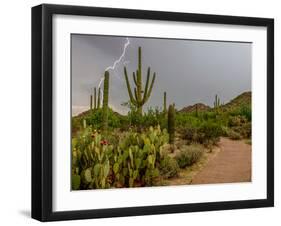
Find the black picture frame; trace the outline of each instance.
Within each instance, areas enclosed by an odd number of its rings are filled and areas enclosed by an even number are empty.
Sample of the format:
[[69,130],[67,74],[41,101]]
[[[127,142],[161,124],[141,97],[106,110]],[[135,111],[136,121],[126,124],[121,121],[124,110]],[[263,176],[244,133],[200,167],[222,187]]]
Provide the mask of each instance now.
[[[140,215],[161,214],[202,211],[221,210],[251,208],[274,206],[274,19],[230,16],[181,13],[108,8],[57,5],[43,4],[32,8],[32,218],[42,221],[71,220],[76,219],[118,217]],[[259,26],[267,27],[267,198],[265,199],[217,202],[186,204],[177,204],[154,206],[86,210],[55,212],[52,209],[52,98],[52,18],[54,14],[92,16],[118,18],[140,19],[204,23],[236,25]]]

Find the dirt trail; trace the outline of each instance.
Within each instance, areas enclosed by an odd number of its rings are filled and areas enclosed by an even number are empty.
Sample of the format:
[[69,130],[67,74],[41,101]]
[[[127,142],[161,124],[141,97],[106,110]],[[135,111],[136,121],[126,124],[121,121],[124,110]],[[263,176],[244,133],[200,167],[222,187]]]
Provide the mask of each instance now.
[[196,174],[192,181],[192,184],[199,184],[220,183],[243,182],[247,182],[251,181],[251,145],[245,144],[245,141],[234,141],[227,138],[221,138],[219,144],[221,150],[214,158],[210,160],[207,164],[201,171]]

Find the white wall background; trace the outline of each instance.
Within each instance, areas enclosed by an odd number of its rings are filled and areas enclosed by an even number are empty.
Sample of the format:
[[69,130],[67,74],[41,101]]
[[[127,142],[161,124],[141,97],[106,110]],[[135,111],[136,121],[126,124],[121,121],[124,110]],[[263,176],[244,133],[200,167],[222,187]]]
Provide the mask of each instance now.
[[[31,7],[44,2],[35,0],[21,1],[17,0],[11,1],[1,1],[1,15],[0,54],[1,63],[0,70],[0,109],[0,218],[0,224],[5,226],[14,225],[38,225],[38,222],[30,218],[31,182],[31,134],[31,44]],[[65,4],[108,7],[129,8],[198,13],[202,13],[275,18],[275,113],[276,117],[275,122],[275,175],[276,191],[275,208],[269,208],[193,213],[166,215],[161,215],[92,220],[57,222],[51,224],[60,225],[129,225],[217,225],[268,225],[280,221],[281,201],[280,193],[281,187],[281,165],[278,161],[281,156],[279,150],[281,146],[281,106],[280,102],[281,92],[278,86],[281,82],[280,76],[281,68],[278,64],[281,60],[280,52],[281,48],[281,22],[280,5],[278,0],[270,0],[264,1],[254,0],[214,0],[210,1],[196,0],[183,0],[161,1],[143,0],[139,1],[129,0],[98,0],[94,1],[86,0],[75,1],[71,0],[48,1],[44,3]]]

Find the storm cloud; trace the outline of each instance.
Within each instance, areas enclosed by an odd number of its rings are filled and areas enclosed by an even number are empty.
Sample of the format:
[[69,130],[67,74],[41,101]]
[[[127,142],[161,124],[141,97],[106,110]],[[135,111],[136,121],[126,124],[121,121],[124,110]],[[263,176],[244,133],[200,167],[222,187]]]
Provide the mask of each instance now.
[[[133,87],[132,72],[137,70],[138,52],[138,47],[142,46],[142,58],[143,84],[145,84],[147,68],[151,66],[151,72],[156,72],[156,80],[149,101],[144,105],[144,111],[149,107],[162,107],[163,103],[163,92],[167,91],[167,103],[175,103],[177,109],[196,103],[203,103],[207,105],[212,106],[216,94],[218,94],[222,102],[226,103],[243,92],[247,91],[251,91],[251,59],[252,43],[212,41],[168,39],[129,37],[130,43],[127,48],[124,57],[116,66],[114,70],[109,70],[110,76],[109,105],[116,111],[123,114],[127,112],[127,108],[120,105],[129,100],[127,89],[125,82],[123,69],[125,64],[126,66],[131,84]],[[128,37],[121,37],[93,35],[86,35],[72,34],[71,39],[71,55],[72,95],[72,111],[74,115],[85,110],[89,109],[90,95],[93,91],[93,87],[97,87],[100,82],[106,68],[113,65],[116,60],[120,58]]]

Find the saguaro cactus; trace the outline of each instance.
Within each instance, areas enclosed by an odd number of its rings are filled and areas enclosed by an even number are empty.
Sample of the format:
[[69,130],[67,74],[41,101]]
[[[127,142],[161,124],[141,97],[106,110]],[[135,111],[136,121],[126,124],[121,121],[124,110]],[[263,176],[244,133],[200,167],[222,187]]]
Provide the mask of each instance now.
[[216,108],[220,106],[220,99],[216,93],[214,104],[214,108]]
[[169,142],[170,144],[174,144],[175,138],[175,110],[173,105],[170,105],[168,111],[168,128],[169,138]]
[[166,98],[166,92],[164,92],[163,106],[163,111],[165,115],[167,112]]
[[108,124],[108,103],[109,87],[109,72],[107,71],[105,71],[104,77],[104,81],[103,98],[103,112],[102,116],[103,120],[102,121],[102,130],[105,131],[107,130]]
[[150,82],[150,67],[148,67],[147,73],[147,77],[144,91],[143,92],[142,85],[142,70],[141,51],[141,47],[139,47],[138,50],[138,68],[135,73],[134,71],[133,74],[133,78],[135,85],[134,91],[134,95],[133,95],[128,76],[126,67],[124,67],[124,73],[127,87],[130,100],[133,105],[136,106],[139,114],[142,115],[142,109],[143,105],[147,102],[151,94],[152,89],[155,81],[156,75],[154,71],[153,76],[151,83]]
[[100,107],[100,96],[101,98],[100,93],[100,87],[98,90],[98,94],[97,105],[97,109],[101,108]]
[[90,109],[92,112],[93,108],[93,97],[94,96],[90,95]]
[[195,116],[198,117],[198,104],[196,104],[195,107]]
[[94,89],[94,109],[98,108],[97,107],[96,96],[96,86]]

